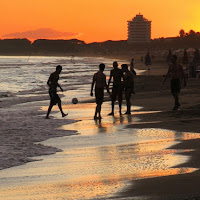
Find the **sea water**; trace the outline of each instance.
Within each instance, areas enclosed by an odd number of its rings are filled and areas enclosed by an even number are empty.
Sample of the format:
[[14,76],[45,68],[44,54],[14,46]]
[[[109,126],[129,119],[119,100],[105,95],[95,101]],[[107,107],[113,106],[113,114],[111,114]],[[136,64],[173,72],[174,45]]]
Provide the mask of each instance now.
[[35,92],[43,90],[49,77],[50,73],[54,72],[57,65],[63,66],[63,70],[60,79],[61,85],[69,86],[71,90],[72,89],[77,87],[77,85],[84,85],[84,77],[89,77],[91,78],[92,74],[98,70],[98,65],[102,62],[106,64],[106,68],[105,73],[107,73],[108,67],[112,66],[112,60],[103,58],[81,57],[55,57],[19,56],[0,56],[0,94],[9,95],[27,91],[27,93],[31,91],[35,91]]

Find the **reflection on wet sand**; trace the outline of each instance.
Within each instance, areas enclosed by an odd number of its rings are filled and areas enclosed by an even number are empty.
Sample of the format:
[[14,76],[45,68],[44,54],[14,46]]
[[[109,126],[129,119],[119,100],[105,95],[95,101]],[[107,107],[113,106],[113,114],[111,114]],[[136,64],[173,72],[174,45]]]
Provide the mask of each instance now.
[[[106,198],[124,187],[128,186],[129,181],[137,179],[172,175],[190,173],[197,169],[191,168],[173,168],[173,167],[186,162],[189,158],[185,156],[177,154],[185,151],[168,149],[171,145],[178,144],[180,140],[187,140],[193,138],[200,138],[199,134],[178,132],[160,129],[142,129],[126,128],[126,125],[140,122],[139,116],[140,112],[136,107],[132,115],[113,116],[108,116],[110,105],[105,102],[102,115],[104,118],[98,122],[91,119],[95,104],[81,104],[65,107],[73,119],[82,120],[72,124],[63,126],[59,129],[76,130],[81,134],[75,136],[56,138],[43,142],[43,144],[57,147],[64,150],[54,155],[38,157],[41,161],[29,163],[23,166],[7,169],[0,172],[1,181],[0,184],[1,190],[0,199],[4,200],[13,199],[17,200],[26,199],[42,200],[46,199],[51,200],[89,199],[98,198]],[[53,117],[58,117],[56,112]]]
[[[126,174],[126,176],[113,175],[105,178],[101,176],[84,177],[81,179],[69,181],[63,181],[59,183],[48,184],[40,184],[28,186],[11,188],[13,190],[7,190],[5,189],[1,190],[1,197],[4,197],[4,199],[12,199],[13,196],[15,200],[28,200],[32,199],[36,200],[47,199],[49,200],[62,199],[70,200],[75,199],[91,199],[104,196],[108,199],[108,194],[111,194],[117,191],[117,189],[123,186],[122,182],[133,180],[136,176],[139,178],[144,178],[143,173],[139,174]],[[151,177],[166,176],[170,175],[188,173],[192,172],[192,170],[186,169],[183,170],[179,169],[171,169],[158,173],[154,172],[150,173],[147,177]]]

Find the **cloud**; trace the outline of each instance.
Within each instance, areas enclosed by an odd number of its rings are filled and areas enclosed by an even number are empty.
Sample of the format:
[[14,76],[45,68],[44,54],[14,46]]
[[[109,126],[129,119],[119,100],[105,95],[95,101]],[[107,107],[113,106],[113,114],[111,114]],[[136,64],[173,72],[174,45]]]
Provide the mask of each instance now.
[[28,31],[22,32],[18,32],[6,34],[1,37],[4,38],[26,38],[31,40],[42,39],[68,39],[76,36],[77,37],[81,34],[77,33],[67,32],[62,32],[54,30],[50,28],[40,28],[40,29]]

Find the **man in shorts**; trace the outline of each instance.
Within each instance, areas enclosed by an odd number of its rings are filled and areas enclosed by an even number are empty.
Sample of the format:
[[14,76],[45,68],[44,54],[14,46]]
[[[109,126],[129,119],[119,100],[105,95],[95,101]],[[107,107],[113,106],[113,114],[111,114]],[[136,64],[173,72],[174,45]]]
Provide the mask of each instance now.
[[125,64],[120,65],[122,66],[122,70],[124,74],[123,75],[123,84],[125,92],[125,97],[127,106],[127,110],[125,114],[130,115],[131,113],[131,95],[133,91],[134,83],[134,76],[132,72],[128,70],[128,66],[129,65]]
[[91,91],[90,95],[93,96],[93,89],[95,84],[95,90],[96,104],[97,104],[94,117],[94,120],[101,119],[102,119],[101,114],[101,108],[104,98],[104,88],[106,87],[107,90],[110,95],[109,90],[109,89],[106,83],[106,76],[103,72],[105,68],[105,64],[101,63],[99,66],[99,70],[98,72],[94,74],[93,79],[91,86]]
[[64,113],[62,109],[61,102],[61,101],[57,93],[57,88],[58,86],[61,90],[63,93],[63,91],[62,87],[58,84],[59,77],[59,73],[60,74],[62,70],[62,66],[58,65],[56,68],[56,71],[51,74],[47,82],[47,83],[49,87],[50,103],[49,107],[47,112],[46,119],[49,119],[49,115],[54,105],[58,104],[58,106],[62,115],[62,117],[65,117],[67,114]]
[[122,81],[123,73],[121,69],[118,68],[118,64],[115,60],[115,62],[113,62],[113,66],[114,70],[113,68],[110,73],[110,77],[108,83],[108,88],[110,84],[113,77],[113,85],[111,98],[112,102],[112,110],[110,114],[108,115],[114,115],[114,106],[117,96],[118,98],[119,110],[120,116],[121,114],[122,97],[122,94],[123,88]]
[[177,62],[177,57],[176,55],[172,55],[171,62],[172,62],[169,66],[168,71],[163,82],[163,84],[164,84],[167,78],[170,77],[171,77],[171,92],[174,98],[174,106],[173,110],[178,110],[178,109],[180,106],[179,98],[179,94],[181,89],[181,83],[183,79],[184,81],[184,88],[186,85],[186,81],[184,72],[183,67],[179,64]]

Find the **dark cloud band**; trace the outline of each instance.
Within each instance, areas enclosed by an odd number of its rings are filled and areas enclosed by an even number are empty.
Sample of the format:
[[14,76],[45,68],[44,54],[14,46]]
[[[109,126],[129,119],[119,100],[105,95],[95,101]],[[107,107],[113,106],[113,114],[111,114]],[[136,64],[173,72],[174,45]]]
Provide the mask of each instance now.
[[60,32],[53,29],[47,28],[42,28],[40,29],[34,30],[22,32],[18,32],[6,34],[1,37],[6,38],[20,38],[37,39],[63,39],[72,37],[81,35],[79,33],[65,32]]

